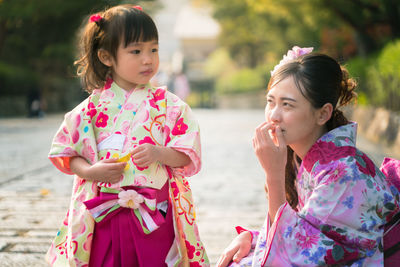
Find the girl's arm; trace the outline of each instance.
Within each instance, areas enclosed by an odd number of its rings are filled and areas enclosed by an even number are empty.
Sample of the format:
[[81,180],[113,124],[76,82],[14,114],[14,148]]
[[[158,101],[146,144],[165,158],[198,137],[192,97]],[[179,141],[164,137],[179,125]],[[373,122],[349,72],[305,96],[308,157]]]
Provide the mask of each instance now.
[[268,195],[268,199],[269,215],[272,223],[275,219],[275,215],[281,205],[286,202],[285,191],[285,170],[287,159],[287,148],[280,127],[269,123],[265,122],[256,128],[256,132],[253,141],[253,146],[257,157],[266,175],[266,184]]
[[150,144],[144,144],[136,147],[132,152],[132,156],[134,161],[139,167],[143,167],[147,166],[156,161],[158,161],[163,164],[172,167],[181,167],[185,166],[189,164],[191,160],[187,155],[172,148],[168,147],[157,146]]
[[92,165],[91,165],[83,158],[78,156],[71,158],[70,163],[70,168],[72,172],[79,176],[79,177],[89,181],[106,182],[113,183],[117,183],[120,179],[126,165],[126,162],[117,162],[117,159],[113,158],[99,161]]

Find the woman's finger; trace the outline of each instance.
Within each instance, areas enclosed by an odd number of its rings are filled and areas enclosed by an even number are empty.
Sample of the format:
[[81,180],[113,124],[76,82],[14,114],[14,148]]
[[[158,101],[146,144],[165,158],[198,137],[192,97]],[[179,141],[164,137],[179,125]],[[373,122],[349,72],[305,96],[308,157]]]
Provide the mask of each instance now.
[[275,135],[277,139],[278,143],[278,146],[281,148],[286,148],[286,142],[285,142],[281,128],[278,126],[277,126],[275,131]]

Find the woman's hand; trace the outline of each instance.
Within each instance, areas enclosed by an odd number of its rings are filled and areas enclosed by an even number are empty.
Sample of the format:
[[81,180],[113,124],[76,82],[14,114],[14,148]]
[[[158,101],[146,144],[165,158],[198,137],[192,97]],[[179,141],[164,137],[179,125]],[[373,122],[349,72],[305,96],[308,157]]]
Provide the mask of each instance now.
[[276,126],[270,123],[265,122],[256,128],[256,132],[253,141],[253,146],[257,157],[266,175],[266,179],[265,188],[267,193],[270,221],[273,222],[275,218],[276,213],[282,204],[286,202],[285,189],[285,174],[287,159],[287,146],[281,130],[279,126]]
[[80,157],[75,157],[71,159],[70,164],[71,170],[80,177],[86,180],[93,181],[109,183],[116,183],[120,181],[123,172],[127,162],[117,162],[116,158],[107,159],[99,161],[92,165],[89,164],[84,158]]
[[265,122],[256,128],[255,135],[253,139],[253,147],[256,155],[259,161],[267,176],[272,177],[279,176],[282,174],[284,175],[287,159],[287,146],[282,133],[280,127],[267,122]]
[[251,233],[247,231],[244,231],[238,235],[224,251],[222,255],[220,257],[217,262],[216,267],[223,267],[228,266],[228,264],[232,261],[236,262],[237,263],[244,257],[248,255],[251,249],[252,237]]

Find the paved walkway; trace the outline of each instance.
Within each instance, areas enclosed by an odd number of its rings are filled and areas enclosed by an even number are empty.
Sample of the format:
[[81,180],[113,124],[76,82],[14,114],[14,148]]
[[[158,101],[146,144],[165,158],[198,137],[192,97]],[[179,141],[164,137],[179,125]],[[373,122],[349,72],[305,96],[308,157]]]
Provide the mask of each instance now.
[[[45,253],[57,231],[67,210],[72,183],[72,176],[64,175],[53,167],[47,157],[51,140],[62,120],[62,115],[55,115],[40,119],[0,119],[0,146],[4,152],[0,154],[0,260],[1,266],[47,266],[43,259]],[[265,215],[266,203],[265,194],[263,190],[264,176],[252,151],[251,140],[255,128],[263,119],[263,110],[194,110],[201,126],[203,157],[203,167],[200,173],[189,179],[194,195],[200,233],[213,266],[219,255],[235,235],[234,226],[239,225],[254,228],[259,228]],[[389,153],[378,146],[361,139],[358,144],[378,163]]]

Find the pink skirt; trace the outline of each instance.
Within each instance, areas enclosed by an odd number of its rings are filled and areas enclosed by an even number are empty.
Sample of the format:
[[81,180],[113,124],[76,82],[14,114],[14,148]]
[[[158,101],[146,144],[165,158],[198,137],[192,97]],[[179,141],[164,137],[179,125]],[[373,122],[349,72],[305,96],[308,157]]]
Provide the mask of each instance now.
[[[166,214],[162,213],[166,220],[161,224],[159,228],[148,234],[144,233],[137,218],[134,214],[132,209],[128,208],[119,208],[108,215],[109,217],[95,224],[94,234],[93,237],[89,267],[98,267],[102,266],[109,267],[129,267],[135,266],[146,267],[162,267],[167,266],[165,260],[174,240],[174,231],[172,213],[172,207],[168,195],[168,182],[157,193],[157,204],[167,200],[168,202],[168,208]],[[100,199],[110,193],[100,193]]]

